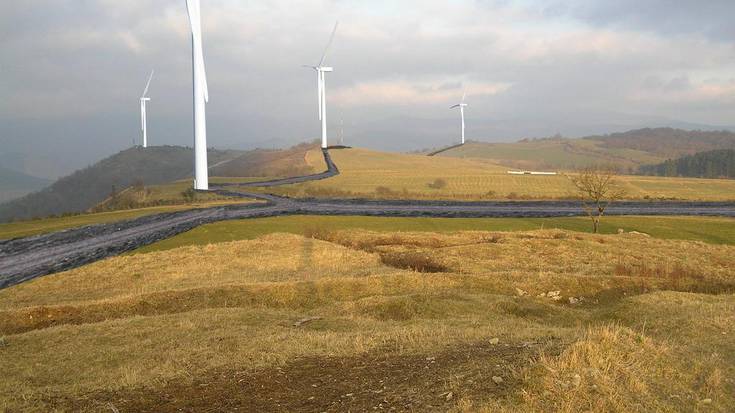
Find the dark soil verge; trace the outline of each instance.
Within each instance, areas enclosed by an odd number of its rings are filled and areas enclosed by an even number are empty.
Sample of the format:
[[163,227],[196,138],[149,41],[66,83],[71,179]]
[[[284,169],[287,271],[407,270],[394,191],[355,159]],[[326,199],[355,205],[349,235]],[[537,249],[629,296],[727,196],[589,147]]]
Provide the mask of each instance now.
[[449,271],[448,267],[434,259],[427,252],[408,251],[410,252],[383,253],[380,255],[382,263],[395,268],[406,269],[419,272],[428,273],[448,272]]
[[[448,411],[462,398],[479,402],[492,399],[507,399],[515,397],[522,383],[520,371],[542,350],[548,353],[558,354],[562,348],[559,342],[542,343],[518,343],[513,345],[480,343],[451,348],[435,354],[400,355],[376,351],[352,357],[330,357],[297,359],[281,367],[249,371],[220,371],[198,376],[187,382],[170,382],[159,388],[126,389],[116,392],[98,392],[77,400],[64,398],[51,401],[54,407],[72,411],[98,411],[102,409],[116,409],[121,412],[213,412],[234,411],[257,412],[357,412],[380,410],[393,411]],[[502,377],[502,382],[496,385],[492,376]]]

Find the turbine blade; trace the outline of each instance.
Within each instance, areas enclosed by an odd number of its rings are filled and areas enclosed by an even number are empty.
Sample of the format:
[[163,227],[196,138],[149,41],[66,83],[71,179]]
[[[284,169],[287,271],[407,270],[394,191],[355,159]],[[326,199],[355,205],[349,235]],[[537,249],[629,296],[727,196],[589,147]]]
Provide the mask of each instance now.
[[199,19],[199,15],[198,0],[186,0],[187,10],[191,30],[194,35],[196,32],[197,22]]
[[154,74],[154,70],[152,70],[150,74],[144,90],[142,96],[142,97],[146,97],[146,96],[148,92],[151,81]]
[[207,78],[205,68],[203,55],[201,17],[200,0],[186,0],[193,41],[194,54],[195,54],[199,62],[199,69],[202,75],[200,78],[200,85],[203,89],[203,91],[205,102],[209,101]]
[[464,89],[462,98],[461,103],[463,104],[465,102],[466,94],[466,89],[465,91]]
[[451,106],[450,109],[456,108],[461,106],[458,104]]
[[328,51],[333,41],[336,32],[338,27],[339,22],[337,21],[330,36],[329,40],[326,46],[319,62],[318,66],[321,67],[325,60]]

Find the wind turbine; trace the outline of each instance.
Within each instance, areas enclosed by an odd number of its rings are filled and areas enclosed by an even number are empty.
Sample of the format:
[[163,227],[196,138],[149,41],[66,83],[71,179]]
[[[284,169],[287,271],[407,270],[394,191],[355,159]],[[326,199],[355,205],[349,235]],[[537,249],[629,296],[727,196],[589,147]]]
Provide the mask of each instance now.
[[321,122],[322,134],[322,141],[321,146],[324,150],[328,147],[327,140],[326,106],[325,74],[327,72],[334,72],[332,67],[323,66],[327,53],[335,35],[338,26],[338,22],[336,22],[326,47],[317,66],[304,65],[304,67],[311,68],[315,70],[317,74],[317,83],[318,103],[319,107],[318,111]]
[[146,106],[146,102],[152,100],[146,96],[154,73],[154,71],[152,70],[149,77],[142,95],[140,99],[141,111],[141,123],[143,139],[143,148],[147,148],[147,125]]
[[202,47],[202,36],[201,19],[200,0],[186,0],[187,8],[192,35],[193,100],[194,114],[194,189],[201,190],[208,190],[207,146],[206,133],[206,104],[209,99],[207,82]]
[[466,95],[466,90],[463,94],[462,99],[460,103],[450,107],[450,109],[458,108],[460,109],[461,121],[461,144],[465,144],[465,131],[464,108],[469,105],[465,103],[464,103]]

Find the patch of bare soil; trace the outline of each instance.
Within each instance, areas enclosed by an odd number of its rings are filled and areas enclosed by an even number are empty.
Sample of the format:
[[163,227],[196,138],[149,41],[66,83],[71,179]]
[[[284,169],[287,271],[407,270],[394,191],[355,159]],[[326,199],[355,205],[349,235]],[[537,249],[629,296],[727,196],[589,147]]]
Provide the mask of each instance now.
[[297,359],[281,367],[250,371],[221,371],[199,376],[188,382],[170,382],[159,388],[138,388],[109,393],[96,393],[79,400],[62,399],[54,402],[55,406],[73,411],[165,412],[212,412],[233,411],[256,412],[323,412],[402,411],[446,411],[463,398],[479,401],[491,399],[503,399],[515,396],[521,383],[520,371],[542,350],[548,353],[559,353],[561,345],[557,342],[536,343],[492,344],[488,342],[451,348],[435,354],[402,355],[375,351],[352,357],[317,357]]

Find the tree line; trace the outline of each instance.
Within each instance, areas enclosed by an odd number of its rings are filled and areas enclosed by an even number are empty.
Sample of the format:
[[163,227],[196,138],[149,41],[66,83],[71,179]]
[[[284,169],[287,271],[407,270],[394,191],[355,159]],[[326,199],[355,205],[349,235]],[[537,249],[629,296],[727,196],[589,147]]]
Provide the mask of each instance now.
[[657,165],[645,165],[640,167],[640,173],[645,175],[666,176],[698,177],[703,178],[735,178],[735,150],[726,149],[702,152],[676,159],[670,159]]

